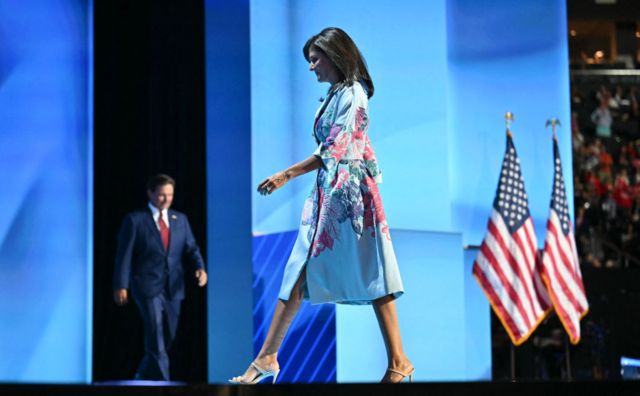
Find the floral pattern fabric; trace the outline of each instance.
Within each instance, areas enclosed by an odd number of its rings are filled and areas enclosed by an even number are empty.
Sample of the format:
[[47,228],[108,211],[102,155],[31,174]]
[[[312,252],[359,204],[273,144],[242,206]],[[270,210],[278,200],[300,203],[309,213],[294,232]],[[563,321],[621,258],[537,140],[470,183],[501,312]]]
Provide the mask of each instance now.
[[304,205],[298,237],[286,267],[280,295],[281,299],[287,300],[295,283],[306,268],[305,296],[313,303],[330,302],[357,304],[366,304],[375,299],[391,294],[398,296],[404,292],[378,187],[382,177],[368,133],[369,124],[367,95],[359,83],[341,88],[324,100],[319,110],[313,134],[319,146],[314,153],[323,163],[317,174],[316,182]]

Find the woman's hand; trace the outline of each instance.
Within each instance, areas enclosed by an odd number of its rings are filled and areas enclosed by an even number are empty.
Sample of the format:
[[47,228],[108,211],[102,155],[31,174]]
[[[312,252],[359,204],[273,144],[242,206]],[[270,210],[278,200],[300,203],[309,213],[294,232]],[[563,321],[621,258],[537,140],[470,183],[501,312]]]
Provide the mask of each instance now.
[[282,171],[274,174],[263,181],[259,184],[257,191],[262,195],[268,195],[272,193],[277,189],[281,187],[289,181],[291,177],[287,171]]
[[293,178],[319,168],[322,166],[322,162],[319,157],[312,155],[304,160],[295,164],[283,171],[274,174],[260,183],[257,190],[260,194],[265,195],[271,194],[277,189],[281,187]]

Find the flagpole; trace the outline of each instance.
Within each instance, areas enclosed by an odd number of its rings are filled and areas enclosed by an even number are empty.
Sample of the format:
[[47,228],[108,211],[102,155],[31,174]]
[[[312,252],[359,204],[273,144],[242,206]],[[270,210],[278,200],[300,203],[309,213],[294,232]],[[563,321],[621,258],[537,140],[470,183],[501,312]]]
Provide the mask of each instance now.
[[565,359],[567,374],[567,379],[568,381],[572,381],[571,365],[570,350],[570,343],[569,338],[567,334],[565,334]]
[[[549,297],[553,302],[553,306],[569,338],[565,344],[565,361],[567,369],[567,379],[572,380],[569,341],[579,343],[580,335],[580,319],[588,310],[589,305],[583,283],[573,229],[570,218],[565,185],[562,170],[556,133],[555,128],[561,124],[555,117],[546,121],[546,127],[552,126],[554,141],[554,185],[552,189],[549,219],[547,223],[547,237],[543,254],[542,263],[543,279],[546,285]],[[556,265],[560,270],[555,269]]]
[[511,125],[515,120],[514,114],[512,112],[508,111],[505,114],[506,132],[509,137],[512,137],[511,129]]
[[[568,335],[565,334],[565,360],[566,378],[568,381],[572,381],[571,364],[570,353],[570,349],[569,345],[570,343]],[[560,121],[556,118],[551,118],[546,121],[545,127],[547,128],[551,125],[553,140],[557,142],[556,126],[561,126]]]
[[[511,339],[510,341],[510,376],[512,382],[516,382],[516,376],[515,355],[515,347]],[[511,125],[515,120],[514,113],[507,111],[504,116],[505,120],[507,137],[512,138]]]
[[515,357],[515,348],[514,344],[510,341],[510,370],[511,382],[516,382],[516,376]]
[[546,121],[545,127],[547,127],[551,126],[552,129],[553,139],[557,141],[556,128],[556,126],[561,126],[560,121],[556,118],[551,118]]

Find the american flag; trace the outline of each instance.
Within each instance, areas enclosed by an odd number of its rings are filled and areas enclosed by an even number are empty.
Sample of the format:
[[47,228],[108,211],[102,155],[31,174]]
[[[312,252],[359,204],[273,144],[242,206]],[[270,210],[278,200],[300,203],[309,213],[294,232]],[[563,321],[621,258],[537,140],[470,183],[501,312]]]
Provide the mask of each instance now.
[[582,279],[571,221],[567,204],[565,184],[562,173],[562,167],[557,142],[554,138],[554,178],[545,245],[542,255],[542,275],[557,314],[569,336],[571,343],[576,345],[580,340],[580,319],[588,312],[588,304]]
[[550,310],[551,304],[540,276],[537,257],[537,242],[530,213],[519,161],[510,133],[508,133],[506,149],[492,211],[488,224],[488,230],[473,266],[473,273],[488,298],[495,313],[502,323],[514,344],[519,345],[525,341]]

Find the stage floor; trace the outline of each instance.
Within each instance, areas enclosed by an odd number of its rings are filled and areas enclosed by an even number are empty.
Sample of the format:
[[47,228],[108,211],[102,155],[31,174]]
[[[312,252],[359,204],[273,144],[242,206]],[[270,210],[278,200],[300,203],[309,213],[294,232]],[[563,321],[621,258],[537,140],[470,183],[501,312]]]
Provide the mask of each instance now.
[[246,386],[211,385],[207,384],[161,385],[121,385],[105,384],[83,385],[23,384],[0,384],[0,395],[13,396],[29,396],[33,395],[44,396],[130,396],[160,395],[183,396],[256,396],[260,395],[271,396],[317,396],[323,395],[340,396],[352,396],[357,394],[376,395],[413,395],[446,396],[469,395],[477,396],[484,395],[499,396],[503,395],[532,396],[546,395],[581,396],[601,396],[640,395],[640,381],[596,381],[592,382],[469,382],[447,383],[404,383],[399,385],[383,384],[311,384],[299,385],[293,384]]

